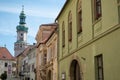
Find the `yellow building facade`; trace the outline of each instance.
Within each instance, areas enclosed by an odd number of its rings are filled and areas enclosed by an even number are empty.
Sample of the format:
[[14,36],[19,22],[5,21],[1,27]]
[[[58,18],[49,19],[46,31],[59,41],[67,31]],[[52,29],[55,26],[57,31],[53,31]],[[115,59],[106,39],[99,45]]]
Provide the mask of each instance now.
[[59,42],[58,40],[59,46],[59,56],[58,67],[59,65],[58,72],[59,70],[58,76],[58,80],[120,80],[120,68],[119,70],[120,64],[119,65],[120,57],[119,59],[120,54],[120,49],[119,51],[120,43],[119,45],[120,38],[119,33],[120,35],[120,13],[119,15],[120,9],[120,0],[71,0],[66,0],[66,1],[61,11],[57,17],[56,20],[59,26]]

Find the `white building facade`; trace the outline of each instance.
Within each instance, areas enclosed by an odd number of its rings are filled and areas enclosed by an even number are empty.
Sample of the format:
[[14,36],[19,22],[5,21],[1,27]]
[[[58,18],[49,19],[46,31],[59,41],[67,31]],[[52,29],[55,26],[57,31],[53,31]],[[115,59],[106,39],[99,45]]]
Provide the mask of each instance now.
[[9,78],[14,77],[16,73],[15,74],[16,70],[16,60],[15,59],[10,53],[6,47],[0,47],[0,77],[1,75],[1,74],[6,73],[7,73],[7,78]]
[[15,76],[15,72],[16,68],[15,66],[16,62],[13,60],[0,60],[0,75],[5,72],[7,73],[7,77],[10,78]]
[[[25,79],[26,80],[27,79],[28,80],[29,79],[29,80],[35,80],[35,69],[36,69],[36,48],[35,48],[35,45],[29,46],[28,49],[26,50],[26,54],[22,61],[21,73],[23,74],[21,75],[22,76],[21,79]],[[22,75],[23,75],[23,76]]]
[[28,65],[30,68],[29,72],[30,80],[37,80],[35,79],[36,77],[36,72],[35,74],[36,66],[36,48],[34,47],[32,48],[31,48],[29,53],[28,56]]

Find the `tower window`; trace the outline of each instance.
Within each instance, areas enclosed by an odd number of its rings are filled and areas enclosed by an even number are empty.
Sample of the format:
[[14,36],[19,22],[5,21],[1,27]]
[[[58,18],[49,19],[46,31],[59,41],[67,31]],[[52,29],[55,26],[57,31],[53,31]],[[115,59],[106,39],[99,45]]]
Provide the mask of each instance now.
[[21,43],[20,48],[22,48],[22,44]]
[[20,40],[23,41],[23,37],[21,37]]
[[22,36],[23,36],[22,32],[21,35]]

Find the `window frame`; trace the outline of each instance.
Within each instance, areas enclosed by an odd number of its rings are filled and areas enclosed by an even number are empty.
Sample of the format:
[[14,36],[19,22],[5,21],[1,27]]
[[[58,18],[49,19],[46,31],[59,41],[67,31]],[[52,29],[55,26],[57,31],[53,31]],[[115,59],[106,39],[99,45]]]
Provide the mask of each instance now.
[[70,11],[68,15],[68,36],[69,42],[72,42],[72,12]]
[[[103,55],[102,54],[95,56],[95,72],[96,72],[95,74],[96,74],[96,80],[104,80],[104,69],[103,69]],[[99,61],[100,60],[100,61]],[[101,72],[100,72],[101,71]],[[102,75],[101,74],[102,74]],[[100,76],[101,75],[101,76]]]
[[8,67],[8,63],[5,62],[4,66],[7,67]]
[[81,0],[78,0],[77,5],[77,34],[80,34],[82,31],[82,4]]
[[102,7],[101,0],[94,0],[94,19],[95,21],[101,18],[102,16]]
[[43,64],[45,65],[47,62],[47,51],[45,49],[43,56]]
[[23,33],[21,33],[21,36],[23,36]]
[[120,0],[117,0],[117,2],[118,12],[119,22],[120,24]]
[[65,24],[63,20],[62,27],[62,47],[65,47]]

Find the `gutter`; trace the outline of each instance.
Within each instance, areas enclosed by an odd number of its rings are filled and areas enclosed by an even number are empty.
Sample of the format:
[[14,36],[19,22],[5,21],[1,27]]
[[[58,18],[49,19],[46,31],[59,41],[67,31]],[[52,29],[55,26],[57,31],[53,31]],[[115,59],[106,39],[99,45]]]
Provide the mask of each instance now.
[[56,22],[62,13],[66,6],[69,1],[70,0],[66,0],[66,1],[58,15],[55,20],[55,22]]

